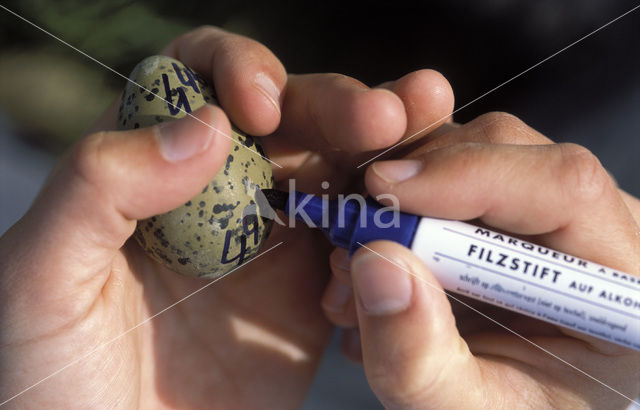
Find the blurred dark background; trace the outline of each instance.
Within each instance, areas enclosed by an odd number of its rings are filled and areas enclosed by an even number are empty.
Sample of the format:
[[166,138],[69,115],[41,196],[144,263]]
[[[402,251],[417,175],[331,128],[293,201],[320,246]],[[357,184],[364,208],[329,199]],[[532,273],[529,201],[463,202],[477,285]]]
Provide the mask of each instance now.
[[[287,2],[162,0],[141,2],[132,1],[24,0],[1,3],[126,76],[139,60],[156,52],[174,36],[201,24],[211,24],[255,38],[275,52],[290,73],[335,72],[351,75],[372,86],[420,68],[432,68],[443,72],[454,88],[457,109],[636,6],[639,1],[615,0],[517,0],[386,2],[386,6],[360,6],[343,2]],[[640,8],[454,115],[455,121],[466,122],[487,111],[508,111],[556,141],[572,141],[586,146],[596,153],[624,189],[640,197],[640,54]],[[124,80],[4,10],[0,10],[0,234],[24,213],[58,155],[87,128],[124,87]],[[311,408],[376,407],[357,366],[348,364],[332,350],[327,356],[306,407]]]

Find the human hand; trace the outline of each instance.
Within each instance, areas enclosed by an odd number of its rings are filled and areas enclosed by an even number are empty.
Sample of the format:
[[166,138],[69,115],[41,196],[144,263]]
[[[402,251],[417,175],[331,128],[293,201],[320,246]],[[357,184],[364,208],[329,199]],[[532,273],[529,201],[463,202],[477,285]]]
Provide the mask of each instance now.
[[[376,395],[388,408],[625,408],[639,394],[640,353],[598,339],[455,295],[480,311],[581,370],[584,374],[453,300],[449,301],[433,275],[410,250],[391,242],[379,241],[366,245],[389,260],[361,248],[350,261],[345,250],[335,250],[331,256],[333,276],[323,298],[324,311],[334,323],[347,328],[342,348],[351,359],[363,361],[366,375]],[[422,141],[422,145],[402,160],[376,162],[366,172],[366,188],[373,197],[383,193],[396,195],[403,211],[445,219],[476,220],[495,229],[510,232],[540,244],[640,276],[639,201],[620,191],[596,158],[584,148],[570,144],[555,144],[511,115],[491,113],[462,126],[446,125],[448,132]]]
[[[215,132],[188,117],[160,127],[120,132],[105,131],[113,126],[117,109],[115,104],[93,133],[78,144],[60,163],[27,214],[0,239],[0,403],[46,378],[53,376],[8,403],[8,407],[103,407],[196,408],[295,407],[303,400],[331,331],[318,303],[327,278],[328,249],[309,228],[274,228],[264,250],[280,242],[285,243],[202,292],[175,305],[182,298],[203,287],[207,282],[178,275],[150,260],[130,238],[137,220],[170,210],[191,198],[214,176],[227,157],[230,148],[228,119],[219,108],[207,106],[193,114],[221,131]],[[323,179],[339,190],[353,176],[343,171],[357,161],[358,152],[381,148],[397,141],[419,122],[434,121],[452,112],[451,88],[441,76],[431,71],[416,72],[398,81],[407,87],[395,94],[382,90],[371,90],[355,80],[339,75],[304,75],[287,77],[281,63],[261,44],[208,26],[185,34],[167,47],[165,53],[184,62],[214,82],[220,102],[233,122],[251,135],[267,135],[263,145],[271,158],[284,167],[275,169],[277,181],[286,186],[286,178],[296,178],[299,188],[318,192]],[[404,104],[410,97],[421,108],[415,116]],[[175,153],[162,149],[179,148]]]

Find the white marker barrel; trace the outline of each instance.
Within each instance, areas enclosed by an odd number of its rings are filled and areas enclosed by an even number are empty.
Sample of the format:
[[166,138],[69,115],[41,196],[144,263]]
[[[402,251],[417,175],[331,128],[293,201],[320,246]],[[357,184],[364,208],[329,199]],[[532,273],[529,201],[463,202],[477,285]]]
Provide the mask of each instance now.
[[446,290],[466,296],[634,349],[640,351],[640,278],[579,258],[483,228],[460,222],[423,217],[418,224],[411,246],[412,250],[434,274]]

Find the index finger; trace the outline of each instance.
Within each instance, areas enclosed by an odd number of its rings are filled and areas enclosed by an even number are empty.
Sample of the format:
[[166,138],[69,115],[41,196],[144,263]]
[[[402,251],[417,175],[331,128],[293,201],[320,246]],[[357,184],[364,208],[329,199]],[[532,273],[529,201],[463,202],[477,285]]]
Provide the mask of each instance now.
[[201,74],[214,85],[220,104],[235,125],[247,133],[254,135],[265,135],[273,132],[279,125],[281,113],[281,95],[287,80],[285,68],[275,55],[259,42],[240,35],[234,34],[213,26],[204,26],[188,32],[175,39],[163,49],[162,53],[177,59]]

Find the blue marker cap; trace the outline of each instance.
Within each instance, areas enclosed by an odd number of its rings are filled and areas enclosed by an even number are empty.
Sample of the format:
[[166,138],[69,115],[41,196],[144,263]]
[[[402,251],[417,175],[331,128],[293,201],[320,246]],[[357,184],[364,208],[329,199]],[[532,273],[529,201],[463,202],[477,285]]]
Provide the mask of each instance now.
[[295,191],[290,194],[284,210],[288,217],[304,222],[311,227],[322,229],[332,244],[348,250],[351,255],[363,244],[376,240],[390,240],[409,247],[413,237],[420,217],[395,210],[390,207],[384,207],[369,197],[365,200],[360,197],[345,197],[340,199],[328,200],[308,194]]

